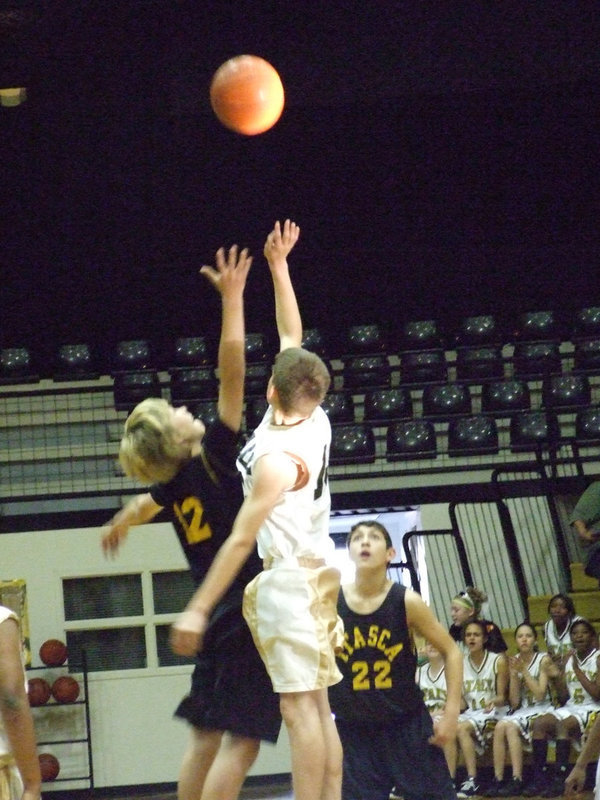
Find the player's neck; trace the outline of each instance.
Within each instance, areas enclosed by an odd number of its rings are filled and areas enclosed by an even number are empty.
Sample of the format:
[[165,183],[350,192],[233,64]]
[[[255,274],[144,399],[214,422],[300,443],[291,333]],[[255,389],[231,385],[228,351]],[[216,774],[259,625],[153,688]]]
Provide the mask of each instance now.
[[202,450],[202,438],[197,440],[193,440],[190,445],[190,457],[194,457],[200,454]]
[[525,666],[529,666],[533,659],[535,654],[533,650],[529,651],[524,651],[519,652],[518,656],[520,660]]
[[299,424],[307,419],[307,416],[298,414],[285,413],[280,409],[273,407],[273,424],[280,426],[293,426]]
[[472,663],[477,666],[481,666],[485,658],[487,650],[484,649],[470,652],[469,655]]
[[387,590],[391,582],[388,578],[386,571],[379,571],[368,569],[363,570],[357,570],[354,585],[356,594],[362,597],[367,598],[375,597]]

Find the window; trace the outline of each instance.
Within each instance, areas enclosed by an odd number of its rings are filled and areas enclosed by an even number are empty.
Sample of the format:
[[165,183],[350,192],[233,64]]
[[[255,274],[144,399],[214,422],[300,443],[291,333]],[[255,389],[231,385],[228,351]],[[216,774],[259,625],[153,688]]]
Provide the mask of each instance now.
[[133,627],[129,626],[121,628],[71,631],[66,632],[70,671],[78,671],[82,669],[81,651],[85,649],[88,671],[103,671],[133,669],[143,668],[147,666],[147,660],[144,627]]
[[63,590],[65,621],[89,619],[94,618],[106,618],[130,616],[135,616],[143,614],[141,579],[140,574],[130,574],[102,577],[67,579],[63,580]]
[[172,652],[169,645],[169,631],[171,624],[186,605],[194,590],[192,578],[187,569],[159,572],[143,572],[118,575],[71,578],[63,579],[63,598],[67,646],[69,650],[69,667],[77,672],[82,666],[82,651],[85,650],[88,670],[92,672],[179,666],[191,664],[191,660],[179,657]]

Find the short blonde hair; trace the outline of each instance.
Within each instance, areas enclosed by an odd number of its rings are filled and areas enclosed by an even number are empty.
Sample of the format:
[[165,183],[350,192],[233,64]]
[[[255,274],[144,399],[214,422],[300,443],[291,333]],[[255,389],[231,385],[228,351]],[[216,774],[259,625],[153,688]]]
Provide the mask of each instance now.
[[297,412],[303,414],[310,414],[323,400],[330,386],[331,378],[327,367],[320,357],[311,352],[299,347],[291,347],[282,351],[276,356],[273,368],[272,383],[277,392],[281,409],[285,412]]
[[126,420],[123,437],[120,444],[119,461],[126,475],[137,479],[144,483],[166,483],[176,475],[189,453],[189,449],[176,437],[172,422],[172,408],[166,400],[159,398],[148,398],[137,405]]

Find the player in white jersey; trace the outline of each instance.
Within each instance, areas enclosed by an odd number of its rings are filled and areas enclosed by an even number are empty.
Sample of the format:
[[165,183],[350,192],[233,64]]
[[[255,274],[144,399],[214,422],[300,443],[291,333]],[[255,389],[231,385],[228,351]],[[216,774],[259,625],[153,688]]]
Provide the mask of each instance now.
[[[533,784],[525,790],[526,797],[543,793],[546,798],[562,795],[569,767],[570,745],[580,746],[581,736],[587,726],[591,725],[600,708],[600,651],[594,647],[596,636],[595,628],[586,619],[573,622],[570,633],[575,650],[567,661],[557,689],[559,697],[564,704],[535,719],[532,728],[535,776]],[[556,753],[553,777],[547,763],[547,744],[548,740],[556,740]]]
[[[272,680],[274,690],[279,693],[302,692],[325,689],[342,679],[337,666],[323,651],[320,641],[328,642],[334,632],[337,619],[336,605],[339,588],[339,572],[326,564],[334,545],[328,533],[329,514],[320,513],[330,506],[328,486],[323,479],[326,468],[330,437],[330,426],[325,412],[319,407],[298,426],[283,426],[273,423],[273,411],[270,407],[265,418],[239,457],[244,470],[244,492],[250,494],[253,483],[253,468],[265,454],[292,461],[298,468],[298,480],[294,488],[285,492],[262,525],[258,534],[258,548],[266,568],[245,588],[244,613]],[[322,612],[316,617],[310,610],[317,599]]]
[[[280,561],[298,557],[329,558],[334,548],[333,542],[329,535],[330,492],[326,476],[327,463],[331,437],[331,429],[328,417],[320,406],[316,407],[310,416],[297,425],[288,426],[275,423],[273,407],[269,406],[260,424],[238,457],[238,467],[242,474],[244,492],[246,496],[251,493],[253,482],[253,467],[263,455],[270,453],[277,453],[291,459],[298,469],[298,479],[293,491],[286,492],[260,528],[257,539],[259,555],[269,562]],[[290,357],[297,358],[295,352],[282,354],[278,358]]]
[[577,620],[583,619],[576,613],[573,600],[567,594],[559,593],[550,598],[548,605],[549,618],[544,625],[544,637],[548,652],[555,662],[563,669],[567,659],[573,648],[570,633],[571,626]]
[[[549,675],[558,674],[558,670],[547,653],[536,651],[537,630],[530,623],[524,622],[517,627],[514,633],[518,654],[509,658],[509,702],[511,710],[507,716],[499,720],[494,728],[493,742],[494,779],[484,795],[488,797],[505,797],[522,795],[523,787],[523,756],[524,742],[530,748],[532,719],[547,712],[551,707],[549,687]],[[512,766],[512,778],[504,783],[504,771],[507,748]]]
[[0,795],[7,800],[39,800],[41,788],[41,777],[36,745],[33,720],[26,692],[26,681],[22,661],[22,646],[18,619],[14,612],[0,605]]
[[[424,648],[424,653],[428,661],[417,668],[416,680],[423,693],[423,700],[435,724],[442,717],[447,699],[447,689],[444,659],[441,654],[434,646],[427,642]],[[456,768],[456,743],[454,739],[450,744],[444,744],[443,748],[449,770],[452,775],[452,770]]]
[[423,649],[428,661],[417,668],[417,682],[423,693],[423,700],[433,719],[439,716],[445,705],[447,696],[445,669],[444,659],[441,654],[434,646],[427,642]]
[[331,713],[327,689],[341,679],[334,653],[340,573],[325,563],[330,550],[327,525],[330,507],[327,472],[331,430],[325,413],[319,407],[331,382],[327,368],[319,357],[301,348],[302,325],[286,258],[298,238],[299,228],[288,220],[282,230],[278,222],[267,238],[264,250],[273,278],[280,345],[266,393],[270,408],[242,456],[245,498],[230,535],[220,549],[205,578],[176,625],[177,652],[186,656],[200,647],[209,615],[257,543],[266,568],[246,588],[243,612],[280,699],[281,712],[288,731],[292,756],[292,775],[295,800],[338,800],[341,793],[342,749]]
[[[494,725],[497,719],[508,710],[506,697],[508,680],[507,660],[503,653],[491,653],[486,648],[488,637],[486,623],[480,620],[474,620],[465,627],[464,640],[469,652],[464,656],[463,675],[463,702],[466,710],[459,716],[457,735],[457,743],[462,751],[467,771],[467,778],[457,792],[458,798],[466,798],[480,793],[477,777],[477,754],[481,754],[492,735]],[[456,746],[453,753],[449,748],[446,755],[451,761],[451,775],[456,773]]]

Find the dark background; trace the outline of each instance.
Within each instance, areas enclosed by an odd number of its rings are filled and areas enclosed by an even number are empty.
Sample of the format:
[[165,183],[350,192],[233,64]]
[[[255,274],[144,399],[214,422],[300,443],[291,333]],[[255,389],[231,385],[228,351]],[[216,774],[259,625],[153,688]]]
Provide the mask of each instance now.
[[[0,345],[32,347],[42,364],[49,364],[59,344],[87,341],[105,361],[120,338],[148,338],[164,359],[176,335],[217,335],[220,309],[215,295],[196,271],[221,244],[249,244],[256,257],[247,292],[247,329],[274,332],[272,297],[261,245],[275,218],[293,217],[303,234],[291,260],[306,327],[319,326],[334,340],[353,322],[380,321],[394,338],[405,320],[437,318],[450,336],[463,315],[497,313],[509,331],[520,311],[555,309],[568,329],[575,308],[600,304],[599,186],[600,16],[597,3],[247,2],[160,1],[136,2],[6,2],[0,2],[0,86],[26,85],[29,99],[20,108],[0,108],[2,227]],[[286,90],[286,107],[278,124],[266,134],[245,138],[223,128],[210,110],[208,92],[212,74],[224,60],[242,53],[260,54],[278,69]]]

